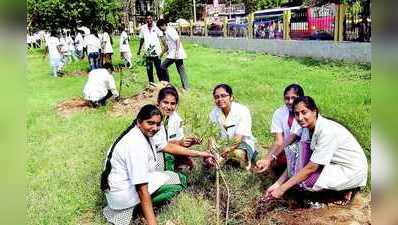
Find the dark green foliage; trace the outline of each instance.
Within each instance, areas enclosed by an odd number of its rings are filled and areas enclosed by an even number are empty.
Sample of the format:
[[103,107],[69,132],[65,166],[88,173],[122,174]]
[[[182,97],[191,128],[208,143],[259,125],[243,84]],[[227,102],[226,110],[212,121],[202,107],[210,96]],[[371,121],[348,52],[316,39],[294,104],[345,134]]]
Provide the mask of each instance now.
[[27,26],[33,30],[46,29],[69,28],[73,28],[79,25],[83,25],[93,29],[98,29],[108,27],[113,29],[117,27],[120,22],[121,14],[123,5],[122,0],[27,0]]

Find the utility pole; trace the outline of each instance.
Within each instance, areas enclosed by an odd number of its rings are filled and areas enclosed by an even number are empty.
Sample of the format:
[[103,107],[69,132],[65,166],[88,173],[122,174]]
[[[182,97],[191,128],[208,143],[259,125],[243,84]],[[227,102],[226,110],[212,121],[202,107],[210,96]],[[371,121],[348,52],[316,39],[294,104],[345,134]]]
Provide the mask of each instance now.
[[228,5],[230,5],[229,9],[230,7],[229,12],[229,19],[233,18],[232,17],[231,13],[232,15],[232,1],[231,0],[229,2],[230,4]]
[[193,0],[193,16],[194,18],[193,19],[196,24],[196,0]]

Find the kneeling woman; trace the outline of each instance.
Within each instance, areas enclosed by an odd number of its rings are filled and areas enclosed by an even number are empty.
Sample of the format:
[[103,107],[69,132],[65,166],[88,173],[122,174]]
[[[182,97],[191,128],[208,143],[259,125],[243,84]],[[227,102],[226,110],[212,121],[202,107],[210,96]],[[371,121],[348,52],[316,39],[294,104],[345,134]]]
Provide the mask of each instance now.
[[215,106],[209,115],[210,121],[218,126],[220,130],[221,137],[232,141],[234,143],[225,149],[222,156],[227,159],[229,158],[238,160],[242,163],[242,152],[247,164],[246,169],[249,170],[257,154],[255,147],[256,139],[253,137],[251,129],[252,123],[249,109],[245,106],[233,101],[234,98],[232,88],[226,84],[218,84],[213,90],[213,94]]
[[[362,148],[355,138],[345,127],[334,121],[321,116],[317,107],[313,99],[309,95],[296,98],[293,105],[296,120],[303,129],[301,146],[299,148],[289,147],[285,149],[288,162],[288,168],[275,184],[267,189],[265,198],[279,198],[288,190],[296,185],[301,189],[312,191],[330,190],[337,191],[344,191],[344,196],[347,203],[351,198],[352,190],[366,185],[368,167],[367,160]],[[288,151],[295,151],[295,157],[288,157],[292,154]]]
[[188,137],[184,136],[183,121],[176,110],[179,102],[179,96],[177,90],[172,86],[168,86],[163,88],[159,91],[157,102],[158,102],[158,106],[163,116],[163,125],[161,130],[154,136],[155,144],[159,153],[159,158],[164,161],[164,170],[176,171],[180,171],[187,167],[190,171],[193,168],[194,164],[193,160],[189,157],[179,156],[174,156],[167,153],[161,152],[160,145],[156,143],[161,143],[165,140],[169,143],[176,144],[187,148],[193,146],[191,145],[200,144],[198,138],[192,136]]
[[[141,109],[133,123],[115,142],[110,149],[108,153],[105,168],[101,176],[101,188],[105,193],[108,205],[104,210],[104,215],[108,221],[114,224],[129,224],[135,205],[141,204],[142,213],[149,225],[157,224],[152,205],[166,201],[175,196],[182,188],[178,185],[168,185],[171,171],[163,172],[156,169],[158,162],[156,151],[153,142],[152,137],[158,132],[161,127],[162,115],[159,109],[153,105],[145,105]],[[177,145],[164,142],[162,147],[163,151],[177,155],[212,157],[210,153],[190,150]]]

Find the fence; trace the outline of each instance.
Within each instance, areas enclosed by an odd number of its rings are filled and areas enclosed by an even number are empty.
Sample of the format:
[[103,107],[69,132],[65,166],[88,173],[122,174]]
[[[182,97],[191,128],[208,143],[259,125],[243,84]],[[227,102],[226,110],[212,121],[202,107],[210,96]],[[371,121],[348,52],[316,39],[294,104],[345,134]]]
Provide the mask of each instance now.
[[218,20],[211,20],[207,19],[193,23],[192,21],[187,25],[182,26],[178,24],[177,29],[181,35],[194,36],[210,36],[235,37],[261,39],[307,40],[326,40],[345,41],[370,42],[370,30],[371,21],[370,16],[363,16],[367,14],[359,10],[365,7],[357,7],[350,5],[327,4],[319,7],[297,7],[270,9],[257,11],[246,17],[239,17],[232,19],[222,18]]

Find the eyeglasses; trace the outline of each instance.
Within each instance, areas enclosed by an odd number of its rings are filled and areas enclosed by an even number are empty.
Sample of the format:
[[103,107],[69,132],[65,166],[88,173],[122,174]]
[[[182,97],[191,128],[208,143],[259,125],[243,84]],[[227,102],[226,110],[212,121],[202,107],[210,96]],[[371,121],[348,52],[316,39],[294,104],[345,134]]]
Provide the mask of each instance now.
[[218,100],[217,99],[229,97],[231,95],[225,94],[219,94],[221,95],[216,95],[212,96],[214,97],[214,99]]
[[284,96],[284,100],[288,100],[286,101],[293,100],[294,100],[298,97],[296,96]]

